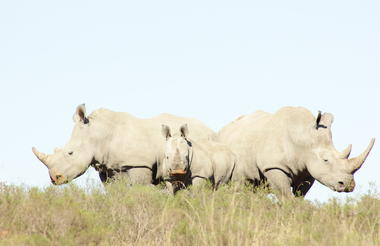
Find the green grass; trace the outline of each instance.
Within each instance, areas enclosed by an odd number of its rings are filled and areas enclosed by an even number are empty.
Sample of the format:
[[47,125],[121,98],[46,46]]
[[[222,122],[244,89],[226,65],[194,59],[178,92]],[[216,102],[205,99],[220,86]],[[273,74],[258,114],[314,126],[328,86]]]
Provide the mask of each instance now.
[[267,197],[267,190],[259,189],[255,194],[248,188],[239,188],[226,186],[214,192],[207,188],[190,191],[181,191],[174,197],[167,194],[159,187],[150,187],[144,186],[127,187],[120,181],[107,186],[106,191],[101,187],[83,189],[73,185],[62,187],[49,187],[45,189],[0,185],[0,245],[132,245],[309,245],[380,245],[380,201],[377,192],[365,194],[356,200],[341,202],[333,199],[325,203],[315,203],[300,199],[289,200],[282,203],[275,203]]

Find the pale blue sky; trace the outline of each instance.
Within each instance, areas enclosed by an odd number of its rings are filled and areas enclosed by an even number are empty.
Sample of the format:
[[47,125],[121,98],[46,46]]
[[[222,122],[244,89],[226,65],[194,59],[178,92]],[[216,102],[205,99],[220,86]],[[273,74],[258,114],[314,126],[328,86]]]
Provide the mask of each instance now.
[[[51,185],[46,169],[33,155],[30,147],[35,146],[47,152],[65,144],[69,138],[73,124],[71,118],[76,106],[86,102],[88,113],[102,106],[117,111],[126,111],[141,117],[150,117],[163,112],[199,118],[216,131],[241,114],[251,113],[258,109],[273,112],[285,105],[304,106],[316,113],[319,109],[335,114],[333,133],[336,148],[342,149],[352,142],[354,155],[362,152],[372,136],[380,139],[380,97],[380,1],[132,1],[15,1],[1,0],[0,6],[0,107],[2,118],[0,125],[0,181],[31,186]],[[378,142],[366,163],[356,174],[357,188],[352,197],[366,190],[370,181],[380,186],[380,151]],[[325,200],[330,196],[344,197],[317,183],[306,198]],[[75,182],[83,183],[90,178],[99,181],[94,171],[89,171]]]

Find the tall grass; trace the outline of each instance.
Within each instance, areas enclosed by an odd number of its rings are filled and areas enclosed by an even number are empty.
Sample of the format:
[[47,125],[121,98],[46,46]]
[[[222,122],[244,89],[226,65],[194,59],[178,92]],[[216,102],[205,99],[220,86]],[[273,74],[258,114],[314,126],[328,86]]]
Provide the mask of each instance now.
[[233,186],[226,186],[213,193],[210,189],[203,189],[178,192],[174,198],[158,187],[141,186],[127,187],[121,182],[114,182],[105,189],[101,187],[80,188],[74,185],[69,185],[62,188],[50,187],[43,189],[0,185],[0,245],[151,245],[327,245],[380,245],[380,202],[378,194],[367,194],[358,199],[341,202],[334,200],[324,203],[313,203],[307,200],[295,199],[279,203],[268,198],[268,194],[263,188],[254,193],[248,188],[237,188]]

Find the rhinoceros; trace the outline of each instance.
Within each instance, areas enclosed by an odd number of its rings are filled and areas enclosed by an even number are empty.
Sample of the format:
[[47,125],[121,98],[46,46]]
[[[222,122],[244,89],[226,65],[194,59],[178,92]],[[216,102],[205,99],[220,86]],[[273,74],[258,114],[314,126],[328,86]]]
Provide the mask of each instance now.
[[168,114],[161,114],[155,117],[147,119],[137,118],[127,113],[121,112],[116,112],[106,109],[99,109],[95,111],[87,117],[84,104],[78,106],[73,117],[74,123],[75,122],[70,141],[62,148],[55,150],[53,154],[48,155],[39,151],[33,147],[32,151],[41,162],[47,166],[52,183],[58,185],[66,183],[81,175],[92,165],[99,173],[101,181],[105,182],[118,173],[123,173],[130,184],[148,184],[155,183],[157,167],[164,154],[164,150],[163,146],[165,142],[160,133],[162,123],[175,127],[179,127],[184,121],[189,122],[189,126],[192,131],[191,137],[195,139],[208,138],[215,138],[216,134],[203,123],[195,119],[175,116]]
[[312,113],[303,107],[285,107],[273,114],[261,111],[240,117],[220,130],[218,137],[219,141],[228,145],[238,157],[237,165],[232,180],[250,180],[256,185],[264,180],[275,190],[285,197],[305,196],[313,184],[315,180],[337,192],[353,192],[355,185],[353,174],[363,165],[374,144],[375,139],[371,140],[369,145],[363,153],[356,157],[349,159],[351,151],[351,144],[342,152],[338,152],[334,146],[332,140],[331,126],[334,118],[332,114],[319,112],[316,118]]
[[191,184],[193,186],[198,186],[204,183],[209,179],[212,183],[215,190],[220,184],[227,183],[231,178],[235,166],[236,158],[235,154],[225,145],[208,139],[192,140],[188,138],[189,134],[189,130],[187,124],[183,124],[177,133],[172,134],[170,127],[166,125],[162,125],[162,133],[166,141],[163,161],[160,170],[158,171],[163,178],[168,189],[174,193],[181,188],[186,187]]

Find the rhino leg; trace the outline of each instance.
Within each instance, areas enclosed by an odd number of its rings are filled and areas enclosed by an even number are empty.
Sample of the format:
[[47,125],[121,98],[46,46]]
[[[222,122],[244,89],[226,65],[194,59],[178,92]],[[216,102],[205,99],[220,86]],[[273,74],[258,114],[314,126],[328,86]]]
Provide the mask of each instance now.
[[105,184],[115,179],[115,177],[119,177],[121,175],[125,175],[125,173],[116,172],[110,169],[106,169],[104,170],[99,170],[99,177],[102,183]]
[[99,171],[99,177],[102,183],[106,183],[108,180],[108,176],[106,171]]
[[200,187],[204,186],[207,182],[207,179],[206,179],[202,177],[193,177],[192,180],[192,187]]
[[179,191],[186,188],[185,184],[183,182],[177,181],[171,182],[173,181],[165,181],[165,184],[166,188],[170,194],[174,195]]
[[308,191],[309,191],[313,184],[315,180],[313,177],[309,176],[307,177],[306,177],[300,182],[296,184],[293,188],[293,194],[297,197],[304,197]]
[[165,185],[170,194],[173,194],[174,196],[175,192],[175,191],[172,183],[168,181],[165,181]]
[[270,186],[274,191],[279,193],[281,197],[287,198],[291,197],[295,197],[291,191],[291,180],[286,173],[279,169],[269,169],[271,170],[267,170],[264,174]]
[[137,167],[139,168],[132,168],[127,171],[127,179],[128,184],[134,185],[137,184],[148,185],[152,183],[152,171],[148,168],[143,168]]

